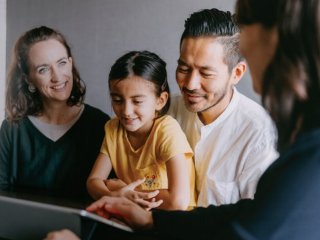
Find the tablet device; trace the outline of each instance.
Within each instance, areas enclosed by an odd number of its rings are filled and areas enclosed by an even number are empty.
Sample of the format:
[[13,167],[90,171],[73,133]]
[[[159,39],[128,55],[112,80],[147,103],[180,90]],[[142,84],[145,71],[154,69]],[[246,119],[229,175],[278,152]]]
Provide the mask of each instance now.
[[134,232],[131,228],[123,223],[103,218],[95,214],[79,209],[54,205],[46,203],[42,203],[28,200],[20,199],[4,196],[0,196],[0,239],[33,239],[43,239],[50,231],[68,228],[83,239],[91,240],[94,233],[95,227],[98,223],[106,226],[106,238],[110,235]]

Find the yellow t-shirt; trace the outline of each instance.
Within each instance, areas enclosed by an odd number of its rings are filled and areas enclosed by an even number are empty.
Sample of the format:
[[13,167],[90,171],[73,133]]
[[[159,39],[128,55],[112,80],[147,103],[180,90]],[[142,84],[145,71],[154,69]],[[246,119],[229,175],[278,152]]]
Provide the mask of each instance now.
[[195,170],[192,158],[193,154],[192,150],[178,122],[170,116],[166,115],[155,120],[153,127],[148,138],[143,146],[136,150],[131,145],[128,139],[125,131],[116,117],[105,124],[105,137],[100,152],[109,156],[114,170],[118,178],[128,184],[138,179],[146,178],[145,182],[137,190],[145,190],[168,189],[168,183],[166,165],[166,161],[179,154],[185,154],[186,162],[189,168],[190,182],[190,202],[189,206],[192,207],[196,205],[195,192]]

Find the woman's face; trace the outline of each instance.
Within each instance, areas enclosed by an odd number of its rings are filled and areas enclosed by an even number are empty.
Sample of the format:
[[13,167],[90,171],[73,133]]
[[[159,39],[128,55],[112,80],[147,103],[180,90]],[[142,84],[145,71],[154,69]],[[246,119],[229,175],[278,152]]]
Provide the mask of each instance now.
[[60,42],[54,39],[48,39],[50,40],[43,41],[36,43],[30,48],[28,56],[29,70],[29,74],[28,79],[29,83],[33,84],[42,97],[42,98],[45,103],[62,102],[66,102],[70,96],[73,85],[72,63],[72,59],[69,57],[65,48]]
[[253,88],[259,95],[262,91],[262,82],[264,74],[266,69],[270,63],[275,53],[276,48],[278,41],[278,37],[277,32],[275,27],[267,29],[260,24],[256,24],[246,25],[241,25],[240,44],[240,50],[242,54],[246,59],[249,66],[253,82]]

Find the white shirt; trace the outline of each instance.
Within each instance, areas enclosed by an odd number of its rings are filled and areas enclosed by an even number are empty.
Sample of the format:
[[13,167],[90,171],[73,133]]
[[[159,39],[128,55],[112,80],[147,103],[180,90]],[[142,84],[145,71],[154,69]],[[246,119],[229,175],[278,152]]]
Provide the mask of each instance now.
[[185,133],[194,152],[194,156],[196,171],[196,189],[198,193],[198,198],[197,205],[206,207],[211,204],[217,205],[234,203],[241,199],[248,198],[253,198],[259,178],[268,166],[279,156],[275,149],[276,143],[276,132],[272,121],[264,109],[258,104],[241,94],[234,88],[233,96],[230,103],[222,114],[213,122],[207,125],[203,125],[196,113],[189,112],[185,107],[182,96],[176,96],[172,98],[169,114],[177,119]]

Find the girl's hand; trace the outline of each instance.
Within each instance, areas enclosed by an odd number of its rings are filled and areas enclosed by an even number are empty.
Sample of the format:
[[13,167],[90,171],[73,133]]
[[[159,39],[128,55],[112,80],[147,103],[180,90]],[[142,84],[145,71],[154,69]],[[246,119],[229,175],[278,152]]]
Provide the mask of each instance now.
[[155,200],[155,196],[157,196],[159,192],[158,190],[150,192],[143,192],[135,191],[134,189],[138,186],[144,183],[145,179],[144,178],[135,181],[123,187],[117,191],[116,196],[123,196],[136,203],[147,210],[149,210],[155,207],[156,206],[157,207],[162,204],[162,200],[156,201]]

